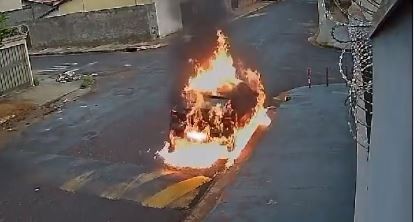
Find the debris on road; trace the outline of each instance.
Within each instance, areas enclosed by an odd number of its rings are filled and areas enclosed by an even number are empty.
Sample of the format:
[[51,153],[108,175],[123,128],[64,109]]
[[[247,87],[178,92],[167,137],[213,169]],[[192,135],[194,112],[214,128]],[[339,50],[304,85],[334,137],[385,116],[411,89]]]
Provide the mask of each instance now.
[[133,52],[145,50],[152,49],[156,49],[167,46],[168,44],[163,43],[159,43],[157,44],[147,45],[135,46],[131,46],[124,49],[124,51],[129,52]]
[[0,125],[1,125],[16,117],[16,115],[12,114],[14,115],[9,115],[4,117],[0,117]]
[[285,96],[285,102],[290,101],[291,100],[291,96]]
[[268,205],[274,205],[278,203],[272,199],[271,199],[265,204]]
[[81,74],[78,74],[74,71],[66,71],[65,73],[59,74],[56,80],[58,82],[63,83],[75,81],[80,80],[82,76]]
[[37,192],[39,192],[40,191],[40,187],[35,187],[34,191]]
[[138,47],[137,49],[138,51],[142,50],[155,49],[167,46],[169,44],[160,43],[158,44],[150,45],[146,45]]
[[72,82],[75,81],[82,80],[82,82],[80,88],[83,88],[81,89],[87,88],[93,85],[95,81],[94,78],[95,77],[99,75],[97,73],[85,74],[78,74],[74,71],[76,70],[70,70],[58,75],[58,76],[56,79],[57,82],[62,83]]

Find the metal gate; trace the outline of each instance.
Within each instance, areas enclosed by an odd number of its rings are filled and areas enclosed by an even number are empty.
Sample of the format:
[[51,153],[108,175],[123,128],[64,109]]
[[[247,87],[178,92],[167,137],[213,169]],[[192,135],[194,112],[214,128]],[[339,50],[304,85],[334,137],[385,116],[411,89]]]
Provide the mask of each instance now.
[[30,64],[26,42],[24,36],[17,36],[3,41],[3,45],[0,49],[0,95],[6,92],[21,86],[33,84],[33,77]]

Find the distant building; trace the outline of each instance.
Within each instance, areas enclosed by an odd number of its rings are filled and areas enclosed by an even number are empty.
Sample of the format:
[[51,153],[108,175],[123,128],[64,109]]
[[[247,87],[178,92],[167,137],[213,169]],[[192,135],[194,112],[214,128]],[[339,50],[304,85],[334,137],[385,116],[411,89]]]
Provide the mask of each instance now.
[[0,12],[6,12],[20,9],[22,8],[22,4],[21,0],[0,0]]

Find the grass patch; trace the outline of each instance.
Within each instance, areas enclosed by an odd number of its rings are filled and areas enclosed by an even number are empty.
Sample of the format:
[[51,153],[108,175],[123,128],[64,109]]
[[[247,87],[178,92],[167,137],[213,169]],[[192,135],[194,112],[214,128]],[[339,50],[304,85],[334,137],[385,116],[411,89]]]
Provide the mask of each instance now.
[[92,76],[88,75],[87,76],[83,76],[81,79],[82,82],[80,86],[81,89],[85,89],[90,87],[95,83],[95,79]]

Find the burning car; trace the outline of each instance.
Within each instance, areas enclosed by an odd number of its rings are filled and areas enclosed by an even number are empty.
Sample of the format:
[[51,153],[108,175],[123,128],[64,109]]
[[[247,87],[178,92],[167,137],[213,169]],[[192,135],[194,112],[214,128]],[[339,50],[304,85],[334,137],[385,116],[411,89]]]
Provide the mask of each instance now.
[[[231,151],[234,147],[234,129],[237,122],[235,113],[230,104],[230,99],[223,96],[203,94],[203,103],[201,107],[193,112],[192,106],[195,104],[187,103],[184,108],[179,110],[177,109],[172,110],[171,114],[170,135],[170,152],[174,151],[175,147],[175,141],[178,139],[185,139],[190,142],[207,143],[212,141],[210,140],[220,140],[222,145],[227,145],[228,150]],[[190,130],[186,130],[188,126],[192,126]]]
[[229,152],[234,151],[235,141],[235,133],[243,119],[250,119],[256,104],[256,100],[257,94],[241,81],[237,86],[227,87],[227,90],[220,90],[214,93],[210,92],[193,90],[186,89],[183,94],[183,103],[171,111],[170,134],[169,138],[170,148],[170,152],[173,152],[175,148],[175,141],[178,139],[184,139],[189,142],[200,143],[208,143],[213,141],[217,141],[222,145],[226,146]]
[[266,97],[260,74],[256,71],[242,67],[242,65],[235,66],[233,59],[229,52],[228,38],[219,30],[217,36],[217,47],[210,59],[203,63],[195,64],[194,71],[182,92],[182,101],[171,111],[170,134],[165,146],[158,154],[163,160],[165,164],[176,167],[207,168],[214,164],[217,159],[236,159],[244,148],[258,127],[270,125],[270,120],[263,105]]

